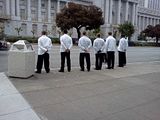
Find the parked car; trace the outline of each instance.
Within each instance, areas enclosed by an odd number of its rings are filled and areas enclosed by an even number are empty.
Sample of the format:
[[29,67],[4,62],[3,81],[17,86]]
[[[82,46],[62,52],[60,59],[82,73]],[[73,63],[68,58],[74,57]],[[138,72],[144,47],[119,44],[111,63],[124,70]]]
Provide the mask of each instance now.
[[4,40],[0,40],[0,50],[8,50],[10,48],[11,44],[8,42]]

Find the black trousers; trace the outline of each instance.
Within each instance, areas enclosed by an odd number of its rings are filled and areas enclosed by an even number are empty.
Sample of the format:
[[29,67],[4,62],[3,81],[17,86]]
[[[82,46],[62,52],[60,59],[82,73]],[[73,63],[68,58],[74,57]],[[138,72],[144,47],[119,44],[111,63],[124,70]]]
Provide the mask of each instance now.
[[84,71],[84,59],[86,59],[87,70],[90,71],[91,62],[90,61],[90,53],[80,53],[79,61],[80,63],[79,62],[81,70]]
[[126,52],[124,52],[124,64],[125,66],[127,61],[126,58]]
[[67,67],[68,71],[71,71],[71,65],[70,52],[61,52],[61,66],[60,70],[63,71],[64,71],[65,63],[65,58],[67,61]]
[[107,53],[108,59],[107,63],[108,65],[109,70],[110,68],[114,69],[115,56],[115,52],[113,51],[108,51]]
[[104,58],[104,54],[102,53],[96,53],[95,56],[96,59],[95,64],[95,69],[97,70],[101,70],[102,66],[102,63],[104,59],[103,56]]
[[125,52],[118,51],[119,56],[118,54],[119,57],[119,65],[117,66],[122,67],[126,64],[126,57]]
[[37,67],[36,67],[38,72],[42,72],[41,71],[43,65],[43,61],[44,63],[44,67],[47,73],[50,71],[49,64],[49,54],[47,53],[42,54],[44,55],[38,55],[37,63]]

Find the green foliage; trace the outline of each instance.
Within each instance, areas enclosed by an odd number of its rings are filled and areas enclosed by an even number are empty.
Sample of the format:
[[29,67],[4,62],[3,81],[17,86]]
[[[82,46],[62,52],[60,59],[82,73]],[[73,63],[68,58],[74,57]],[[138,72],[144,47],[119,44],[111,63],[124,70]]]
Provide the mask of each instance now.
[[[38,41],[38,37],[33,37],[35,38],[31,37],[25,37],[17,36],[19,37],[15,36],[7,36],[6,41],[13,43],[19,40],[26,40],[31,43],[37,43]],[[51,38],[52,42],[55,43],[59,43],[59,38]]]
[[87,31],[88,30],[96,29],[100,27],[100,25],[103,25],[104,23],[103,17],[103,13],[101,9],[93,5],[87,6],[79,4],[74,4],[76,3],[69,2],[61,11],[61,12],[57,14],[56,19],[56,25],[63,31],[65,29],[69,30],[69,29],[73,28],[73,27],[77,29],[78,37],[79,39],[80,35],[80,29],[83,27],[85,27]]
[[14,36],[7,36],[6,39],[7,41],[13,43],[19,40],[26,40],[31,43],[37,43],[38,38],[28,37]]
[[129,37],[129,41],[132,35],[135,31],[134,27],[131,22],[125,22],[124,24],[120,24],[118,28],[118,29],[120,33],[125,35],[125,36]]
[[156,43],[158,46],[158,42],[160,37],[160,24],[155,25],[157,26],[150,26],[152,25],[147,26],[147,28],[141,32],[145,34],[145,36],[149,37],[153,37],[151,38],[156,37]]
[[138,37],[138,40],[141,41],[146,41],[146,36],[142,31]]
[[15,29],[17,32],[18,36],[19,36],[21,31],[22,31],[24,30],[20,27],[16,27]]

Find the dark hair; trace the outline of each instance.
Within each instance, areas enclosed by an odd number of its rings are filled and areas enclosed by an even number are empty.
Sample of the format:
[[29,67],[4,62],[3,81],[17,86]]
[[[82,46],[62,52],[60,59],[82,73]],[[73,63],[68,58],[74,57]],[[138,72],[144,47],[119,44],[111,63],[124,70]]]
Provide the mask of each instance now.
[[122,33],[121,38],[125,37],[124,33],[123,35]]
[[108,35],[112,35],[112,32],[108,32]]
[[66,30],[64,30],[63,33],[67,34],[69,32]]
[[86,31],[83,31],[83,35],[86,35]]
[[47,35],[47,32],[46,31],[42,31],[42,35]]
[[100,37],[101,36],[100,33],[97,33],[97,37]]

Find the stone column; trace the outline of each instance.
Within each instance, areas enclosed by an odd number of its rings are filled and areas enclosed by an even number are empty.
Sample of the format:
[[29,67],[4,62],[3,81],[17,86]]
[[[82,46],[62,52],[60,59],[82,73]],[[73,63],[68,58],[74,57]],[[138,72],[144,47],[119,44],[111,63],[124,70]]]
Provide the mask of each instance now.
[[38,0],[38,21],[41,22],[42,21],[41,14],[41,0]]
[[153,25],[153,18],[151,18],[150,25]]
[[118,6],[117,17],[117,24],[120,24],[120,20],[121,10],[121,0],[118,0],[118,4],[117,8]]
[[27,17],[30,22],[31,19],[31,0],[27,0]]
[[135,3],[133,3],[132,16],[132,24],[135,25]]
[[154,17],[154,27],[156,24],[156,19]]
[[109,10],[110,12],[109,7],[109,0],[105,0],[105,6],[104,4],[105,10],[105,24],[108,24],[109,20]]
[[149,19],[150,18],[146,17],[147,21],[146,26],[150,25],[149,24]]
[[145,26],[145,22],[144,24],[145,20],[145,18],[146,17],[142,16],[142,30],[144,30]]
[[139,34],[141,31],[141,16],[138,16],[138,22]]
[[13,17],[14,19],[15,15],[15,0],[11,0],[11,17]]
[[10,15],[10,7],[9,0],[6,0],[6,15]]
[[51,0],[48,0],[48,22],[51,22]]
[[112,6],[113,2],[114,1],[110,0],[109,7],[110,7],[109,11],[110,9],[109,14],[109,23],[112,24]]
[[57,0],[57,13],[61,12],[60,11],[60,2],[61,1]]
[[125,21],[128,21],[128,10],[129,4],[127,0],[126,2],[125,11],[126,9],[125,16]]
[[19,0],[16,0],[16,13],[18,14],[16,14],[19,19],[20,16],[20,7]]
[[137,24],[138,20],[138,4],[135,4],[135,24],[137,27],[138,22]]

